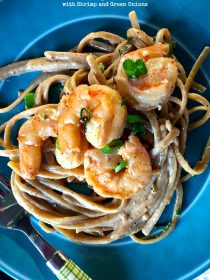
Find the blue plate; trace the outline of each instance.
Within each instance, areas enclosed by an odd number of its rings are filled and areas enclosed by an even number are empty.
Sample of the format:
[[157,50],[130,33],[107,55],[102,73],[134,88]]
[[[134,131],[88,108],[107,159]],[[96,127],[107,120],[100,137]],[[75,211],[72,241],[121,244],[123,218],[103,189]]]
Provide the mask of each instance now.
[[[194,60],[209,41],[210,36],[209,19],[210,2],[206,0],[201,2],[188,0],[182,1],[161,1],[151,0],[146,2],[148,6],[136,7],[142,2],[136,1],[121,1],[122,7],[112,5],[119,1],[91,1],[98,7],[77,7],[63,6],[64,0],[53,0],[49,1],[35,0],[27,1],[21,0],[12,2],[0,0],[0,11],[1,24],[0,33],[0,66],[19,59],[41,56],[45,50],[67,50],[76,44],[87,33],[98,30],[108,30],[125,36],[129,23],[127,16],[128,12],[135,9],[139,16],[143,28],[153,35],[159,27],[168,27],[177,43],[176,53],[188,71],[191,67]],[[184,187],[184,203],[181,219],[174,232],[161,242],[151,245],[137,245],[128,238],[108,245],[101,246],[87,246],[74,244],[58,234],[46,234],[40,228],[36,220],[32,218],[32,221],[39,232],[51,243],[65,253],[87,272],[94,279],[128,280],[175,279],[191,279],[200,274],[210,266],[209,246],[210,242],[210,205],[209,201],[210,193],[208,186],[210,182],[210,175],[209,170],[201,175],[190,180]],[[29,279],[34,280],[55,279],[47,267],[39,254],[25,237],[18,232],[0,229],[0,268],[16,279]],[[186,154],[192,164],[200,158],[209,133],[209,125],[205,124],[200,128],[189,133]],[[28,84],[33,75],[29,74],[18,77],[13,77],[0,84],[0,105],[10,103],[17,95],[17,90],[22,89]],[[207,96],[210,85],[206,73],[210,73],[210,62],[208,59],[196,79],[208,87]],[[0,158],[0,170],[9,176],[10,172],[5,160]],[[1,124],[9,115],[0,115]],[[132,8],[131,3],[137,5]],[[77,1],[72,2],[77,6]],[[103,3],[104,7],[99,7]]]

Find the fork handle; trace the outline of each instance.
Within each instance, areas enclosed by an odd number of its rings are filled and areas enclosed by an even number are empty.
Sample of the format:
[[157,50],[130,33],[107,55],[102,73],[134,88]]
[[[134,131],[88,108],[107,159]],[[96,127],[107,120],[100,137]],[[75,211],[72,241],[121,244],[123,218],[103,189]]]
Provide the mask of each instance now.
[[73,261],[69,259],[60,251],[56,251],[52,258],[46,263],[47,265],[51,270],[57,277],[58,279],[63,280],[91,280],[91,278],[80,269]]
[[84,272],[71,260],[60,251],[56,251],[56,249],[49,244],[32,226],[29,219],[26,216],[24,220],[23,218],[21,222],[19,225],[19,230],[26,234],[26,235],[47,262],[46,263],[47,265],[51,270],[57,277],[58,279],[63,280],[91,280],[91,278]]

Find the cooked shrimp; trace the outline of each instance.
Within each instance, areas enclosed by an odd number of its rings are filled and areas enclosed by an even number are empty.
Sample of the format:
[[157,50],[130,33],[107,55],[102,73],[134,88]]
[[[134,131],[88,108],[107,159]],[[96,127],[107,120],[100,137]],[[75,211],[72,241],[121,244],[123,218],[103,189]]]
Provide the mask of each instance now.
[[[94,149],[89,149],[85,154],[84,163],[85,173],[86,179],[88,184],[93,187],[94,191],[98,194],[104,197],[111,197],[123,199],[129,199],[143,188],[150,182],[152,174],[152,170],[151,161],[148,153],[144,147],[136,136],[130,136],[128,141],[118,150],[118,153],[110,154],[103,154],[102,150]],[[122,170],[118,173],[115,173],[115,165],[123,160],[127,162],[127,166]]]
[[[122,96],[127,99],[131,106],[133,106],[138,110],[149,110],[160,107],[162,104],[166,103],[168,99],[172,93],[174,89],[178,74],[178,70],[175,59],[163,57],[168,55],[169,48],[168,44],[157,44],[155,45],[138,49],[132,52],[125,54],[121,59],[115,79],[117,86],[117,88]],[[126,73],[123,68],[123,62],[128,59],[135,61],[139,59],[143,59],[145,63],[147,69],[147,73],[135,79],[129,79]]]
[[18,136],[19,146],[20,166],[21,174],[24,179],[34,179],[39,171],[41,163],[41,150],[45,140],[50,137],[57,137],[57,122],[56,118],[57,118],[56,114],[54,110],[46,110],[45,112],[35,115],[25,122],[20,128]]
[[88,147],[84,135],[82,135],[82,126],[84,125],[81,121],[81,114],[88,114],[88,119],[84,131],[87,141],[95,147],[100,149],[113,140],[118,138],[122,135],[126,120],[126,110],[125,106],[121,106],[122,98],[118,92],[106,86],[100,85],[93,85],[89,86],[85,85],[79,85],[74,91],[70,93],[69,98],[65,97],[62,102],[65,105],[61,111],[58,122],[58,134],[60,149],[61,152],[81,152],[81,148],[84,152]]
[[58,144],[55,151],[56,157],[57,162],[64,168],[70,169],[75,168],[83,164],[85,151],[87,150],[89,146],[87,141],[82,131],[82,124],[80,121],[79,116],[75,113],[73,108],[69,104],[74,95],[72,92],[72,96],[63,96],[58,107],[59,111],[58,124]]

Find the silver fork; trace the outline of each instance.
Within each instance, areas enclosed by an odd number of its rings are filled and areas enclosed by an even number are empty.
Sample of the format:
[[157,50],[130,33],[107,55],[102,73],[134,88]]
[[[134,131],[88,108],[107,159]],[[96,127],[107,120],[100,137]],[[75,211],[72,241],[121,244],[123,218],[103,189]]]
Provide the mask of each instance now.
[[50,269],[59,279],[64,280],[91,280],[91,278],[86,274],[75,264],[66,256],[60,251],[51,246],[33,227],[31,224],[28,213],[17,203],[11,191],[10,181],[1,174],[0,175],[0,226],[6,228],[14,230],[18,230],[24,233],[38,250],[42,256],[45,260],[47,265]]

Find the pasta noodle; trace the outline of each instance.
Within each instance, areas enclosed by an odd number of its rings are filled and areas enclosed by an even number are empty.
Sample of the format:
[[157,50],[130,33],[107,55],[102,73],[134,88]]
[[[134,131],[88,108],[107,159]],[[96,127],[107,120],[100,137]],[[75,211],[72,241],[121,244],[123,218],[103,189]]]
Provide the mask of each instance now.
[[[152,164],[152,174],[149,182],[131,197],[110,196],[102,195],[94,189],[89,188],[89,194],[83,194],[81,189],[87,189],[86,184],[87,178],[83,163],[76,167],[70,168],[61,166],[58,162],[59,155],[63,161],[62,154],[56,154],[55,136],[48,138],[42,148],[42,163],[34,179],[28,179],[24,177],[21,171],[20,155],[22,150],[11,142],[11,131],[19,120],[29,119],[31,127],[33,127],[32,119],[41,114],[44,121],[47,115],[52,116],[58,114],[61,105],[72,93],[76,93],[78,86],[85,85],[92,87],[103,85],[120,92],[117,81],[123,56],[144,48],[160,46],[165,47],[171,44],[171,35],[169,30],[165,28],[159,30],[154,38],[149,36],[141,30],[136,13],[132,11],[129,15],[131,26],[127,33],[129,37],[125,39],[115,34],[103,31],[93,32],[84,37],[75,49],[68,52],[46,51],[43,57],[14,63],[0,68],[0,81],[11,76],[33,71],[43,71],[9,106],[0,109],[0,113],[9,112],[24,100],[27,93],[34,92],[34,103],[32,108],[20,112],[0,126],[0,133],[4,132],[4,138],[0,138],[0,144],[3,148],[0,152],[0,156],[7,157],[11,160],[8,164],[12,170],[11,181],[13,194],[19,204],[40,221],[40,225],[47,233],[58,231],[74,242],[94,244],[102,244],[111,242],[129,235],[135,242],[147,244],[159,241],[168,235],[174,228],[179,218],[182,204],[183,192],[181,183],[193,176],[202,173],[207,167],[210,155],[210,142],[209,138],[202,158],[193,169],[184,157],[185,146],[187,135],[187,131],[198,127],[207,121],[210,116],[210,108],[208,100],[199,94],[189,91],[192,89],[202,93],[207,89],[194,81],[196,74],[210,51],[210,47],[205,47],[192,68],[190,73],[187,77],[183,66],[172,53],[170,60],[179,73],[175,81],[175,86],[181,94],[180,98],[171,93],[163,103],[151,99],[152,103],[140,108],[138,103],[133,96],[122,95],[128,102],[127,111],[138,116],[145,129],[145,133],[139,136],[149,154]],[[176,200],[171,222],[161,228],[157,223],[165,208],[170,203],[174,193],[176,193]],[[54,84],[63,84],[59,104],[50,104],[50,87]],[[198,110],[204,113],[201,118],[189,123],[189,116]],[[188,109],[187,105],[190,99],[200,104]],[[77,183],[84,184],[75,190],[72,186]],[[181,178],[181,169],[188,173]],[[86,141],[82,145],[85,150]],[[91,47],[91,52],[86,51]],[[123,111],[123,105],[119,110]]]

